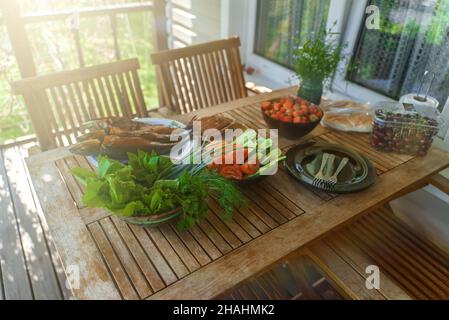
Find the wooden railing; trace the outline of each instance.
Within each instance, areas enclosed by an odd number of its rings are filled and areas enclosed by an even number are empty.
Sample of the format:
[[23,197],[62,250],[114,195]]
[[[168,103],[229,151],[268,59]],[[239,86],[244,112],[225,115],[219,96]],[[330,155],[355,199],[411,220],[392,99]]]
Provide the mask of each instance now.
[[[22,78],[31,77],[38,75],[38,70],[42,69],[35,65],[38,60],[34,55],[38,53],[32,50],[31,39],[27,31],[26,25],[38,24],[44,24],[50,22],[60,23],[66,21],[69,27],[69,31],[65,37],[74,43],[75,65],[70,67],[86,67],[86,61],[85,56],[88,57],[88,51],[83,52],[82,41],[80,31],[80,19],[94,19],[100,17],[109,18],[111,28],[105,33],[104,37],[112,37],[113,41],[113,51],[115,60],[122,60],[124,53],[124,49],[120,47],[119,36],[117,26],[119,15],[127,15],[133,13],[151,13],[154,23],[153,25],[145,25],[144,28],[151,28],[155,31],[148,34],[154,34],[153,38],[146,39],[149,43],[152,42],[152,48],[156,51],[168,49],[168,37],[166,12],[167,0],[158,0],[135,3],[130,3],[102,6],[80,8],[67,10],[46,12],[28,13],[21,14],[18,4],[19,0],[10,0],[6,1],[0,0],[0,25],[6,25],[8,33],[15,58]],[[35,139],[34,135],[18,138],[4,142],[10,144],[14,144]]]
[[60,20],[64,20],[71,21],[70,25],[71,35],[75,43],[78,59],[79,66],[84,68],[85,62],[81,42],[78,22],[80,18],[108,16],[111,22],[113,40],[114,44],[115,58],[120,61],[121,56],[117,30],[117,15],[135,12],[141,12],[152,11],[154,17],[155,39],[153,39],[154,45],[156,50],[164,50],[168,48],[168,38],[166,12],[166,0],[157,0],[153,2],[146,2],[104,6],[100,7],[75,9],[56,12],[52,12],[21,14],[19,8],[17,0],[10,0],[8,1],[0,1],[0,7],[2,11],[2,22],[6,24],[11,43],[23,78],[36,75],[36,70],[29,40],[25,27],[26,24],[44,23],[49,21]]
[[120,49],[118,42],[117,23],[117,14],[126,14],[134,12],[139,12],[152,11],[154,8],[153,3],[140,3],[138,4],[126,4],[93,8],[86,8],[75,10],[70,10],[57,12],[43,13],[35,13],[23,15],[22,18],[24,24],[43,23],[55,20],[63,20],[70,21],[70,29],[76,46],[79,65],[81,67],[85,67],[85,61],[81,45],[81,42],[79,30],[79,19],[82,18],[105,16],[109,17],[112,29],[112,34],[114,43],[115,59],[121,60]]

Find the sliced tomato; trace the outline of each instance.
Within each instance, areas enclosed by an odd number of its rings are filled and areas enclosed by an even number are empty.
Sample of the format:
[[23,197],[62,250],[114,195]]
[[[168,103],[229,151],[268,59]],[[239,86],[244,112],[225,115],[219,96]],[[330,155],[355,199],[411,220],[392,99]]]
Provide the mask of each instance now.
[[217,163],[213,161],[206,167],[209,169],[215,171],[220,171],[220,170],[222,166],[221,164],[217,164]]
[[[228,163],[226,164],[238,164],[237,161],[237,154],[241,152],[243,152],[243,161],[246,161],[248,158],[249,151],[241,145],[237,144],[227,144],[225,148],[225,152],[223,155],[222,160],[225,164],[227,159],[227,158],[232,159],[232,163]],[[232,155],[228,154],[232,153]]]
[[238,180],[242,180],[243,178],[243,174],[238,165],[223,165],[220,171],[220,175],[226,178],[231,179]]
[[243,174],[247,175],[251,175],[255,174],[259,171],[260,167],[260,163],[257,160],[255,164],[250,164],[246,163],[240,166],[240,170],[241,170]]

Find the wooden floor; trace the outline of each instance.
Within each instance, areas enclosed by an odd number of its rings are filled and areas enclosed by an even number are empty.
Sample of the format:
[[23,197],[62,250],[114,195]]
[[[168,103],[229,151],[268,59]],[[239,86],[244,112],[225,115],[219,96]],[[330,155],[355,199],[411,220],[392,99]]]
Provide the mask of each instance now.
[[65,284],[65,277],[58,255],[52,242],[46,225],[36,201],[36,197],[30,184],[30,180],[24,160],[32,143],[27,145],[17,146],[0,149],[0,300],[5,299],[70,299],[71,295]]

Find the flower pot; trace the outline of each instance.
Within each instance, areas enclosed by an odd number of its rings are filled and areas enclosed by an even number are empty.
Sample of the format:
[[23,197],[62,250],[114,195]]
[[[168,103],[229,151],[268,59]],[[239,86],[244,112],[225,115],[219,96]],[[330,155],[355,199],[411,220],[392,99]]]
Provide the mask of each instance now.
[[310,79],[304,79],[302,82],[297,94],[298,96],[299,97],[316,105],[320,105],[321,103],[321,99],[323,92],[323,82],[322,80]]

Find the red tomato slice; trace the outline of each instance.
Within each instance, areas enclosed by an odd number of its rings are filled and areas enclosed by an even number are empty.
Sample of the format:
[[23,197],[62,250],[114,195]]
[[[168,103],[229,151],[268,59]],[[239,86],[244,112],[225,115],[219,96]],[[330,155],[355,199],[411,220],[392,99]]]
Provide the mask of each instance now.
[[243,178],[243,174],[239,167],[235,165],[226,165],[222,167],[220,171],[220,175],[226,178],[231,179],[238,180],[242,180]]
[[[236,161],[242,159],[237,159],[237,154],[242,152],[243,154],[243,162],[245,162],[248,158],[249,151],[241,145],[237,144],[227,144],[225,148],[222,158],[222,163],[225,164],[240,164]],[[226,163],[227,158],[231,158],[231,156],[227,156],[231,153],[232,153],[232,163]]]
[[246,163],[240,166],[240,170],[241,170],[243,174],[247,175],[251,175],[255,174],[259,171],[260,167],[260,164],[257,160],[256,164],[250,164]]
[[209,169],[215,171],[220,171],[222,165],[220,164],[214,163],[216,162],[212,162],[206,167]]

